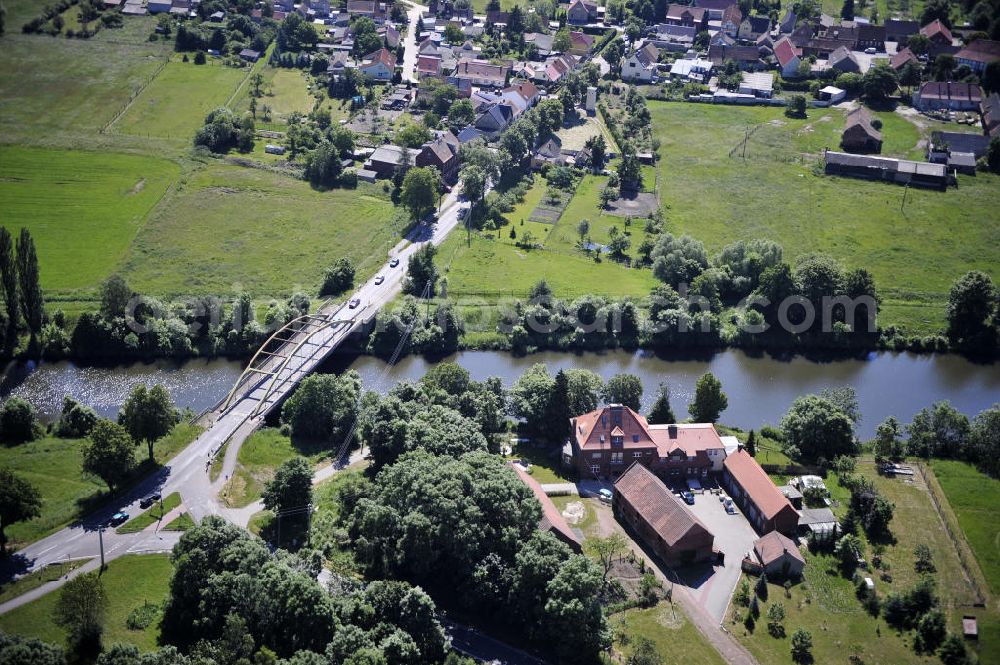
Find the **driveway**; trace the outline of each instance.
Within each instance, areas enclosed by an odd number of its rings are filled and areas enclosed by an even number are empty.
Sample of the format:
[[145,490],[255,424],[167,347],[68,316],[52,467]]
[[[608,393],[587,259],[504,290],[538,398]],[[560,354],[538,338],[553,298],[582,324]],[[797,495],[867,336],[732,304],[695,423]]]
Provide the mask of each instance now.
[[741,575],[741,563],[743,556],[750,551],[757,534],[739,510],[733,515],[727,514],[718,496],[706,492],[695,496],[695,504],[689,508],[715,536],[715,547],[724,553],[724,565],[690,567],[679,571],[682,582],[690,588],[692,594],[710,616],[720,622],[723,620],[729,601]]

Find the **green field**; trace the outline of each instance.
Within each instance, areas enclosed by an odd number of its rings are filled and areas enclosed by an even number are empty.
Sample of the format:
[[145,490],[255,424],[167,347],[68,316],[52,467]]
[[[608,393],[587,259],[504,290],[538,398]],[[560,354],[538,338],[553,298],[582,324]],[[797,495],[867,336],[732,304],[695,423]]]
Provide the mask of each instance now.
[[329,454],[331,450],[317,446],[306,447],[292,442],[290,438],[272,427],[255,431],[242,445],[238,454],[238,462],[232,478],[227,482],[221,498],[231,507],[243,507],[259,499],[266,483],[272,479],[276,468],[282,463],[297,456],[304,456],[315,462],[319,461]]
[[58,579],[78,567],[84,564],[85,560],[75,560],[67,562],[52,563],[39,570],[35,571],[8,583],[0,584],[0,603],[4,603],[10,600]]
[[[312,111],[315,100],[308,87],[308,77],[303,71],[296,69],[265,67],[261,71],[264,81],[263,89],[265,93],[257,102],[257,118],[261,118],[262,108],[265,104],[270,107],[272,112],[272,122],[284,122],[291,113],[296,112],[306,115]],[[235,112],[241,113],[249,110],[249,95],[251,86],[247,84],[232,107]]]
[[[682,610],[673,611],[668,603],[662,602],[657,606],[647,609],[633,609],[626,611],[624,619],[624,634],[630,638],[628,644],[615,643],[613,650],[622,655],[632,653],[636,636],[643,636],[653,641],[664,663],[681,663],[693,665],[723,665],[725,661],[707,641],[693,624],[687,619]],[[622,628],[622,614],[609,616],[609,625],[615,630]]]
[[[82,474],[82,448],[85,440],[49,437],[16,446],[0,446],[0,466],[7,467],[36,487],[42,496],[43,503],[41,516],[33,520],[12,525],[6,531],[14,546],[22,546],[46,536],[62,528],[99,503],[107,492],[106,485],[98,478]],[[174,455],[201,432],[201,428],[183,422],[174,428],[171,433],[154,443],[154,455],[161,464]],[[146,449],[144,445],[136,448],[137,459],[145,459]]]
[[[694,235],[712,252],[738,239],[765,238],[782,243],[787,260],[809,251],[826,251],[843,260],[846,265],[871,269],[885,301],[882,323],[898,323],[917,333],[943,329],[944,303],[952,282],[969,269],[982,269],[996,276],[1000,273],[1000,209],[996,205],[1000,177],[988,174],[959,178],[959,187],[947,191],[907,190],[905,212],[899,212],[905,188],[888,184],[817,175],[823,147],[837,148],[844,117],[838,109],[813,109],[806,120],[785,119],[780,109],[731,107],[661,102],[649,103],[656,135],[661,140],[660,195],[669,231]],[[913,131],[894,119],[882,128],[888,153],[911,154],[915,144]],[[746,160],[727,157],[748,126],[763,125],[750,139]]]
[[381,265],[398,236],[391,223],[396,218],[391,202],[374,188],[317,192],[305,182],[259,169],[213,164],[187,178],[155,210],[138,236],[123,269],[132,286],[142,292],[159,294],[228,293],[238,286],[256,294],[289,294],[299,288],[315,294],[321,282],[323,271],[339,257],[350,256],[361,275]]
[[[111,561],[102,576],[109,603],[102,641],[106,647],[118,642],[134,644],[145,652],[156,648],[159,635],[159,617],[147,629],[134,631],[127,628],[126,620],[130,612],[147,602],[159,605],[167,598],[172,567],[168,554],[151,555],[129,555]],[[58,590],[0,616],[0,630],[63,645],[66,641],[66,632],[52,622],[52,613],[58,598]]]
[[162,159],[121,154],[0,146],[0,207],[4,210],[3,223],[16,238],[21,226],[31,230],[39,256],[43,289],[48,292],[93,288],[115,270],[150,209],[154,207],[180,170],[176,164]]
[[211,58],[204,66],[181,62],[175,57],[157,76],[153,82],[139,95],[128,110],[111,128],[112,132],[181,140],[188,143],[192,140],[195,132],[203,123],[207,112],[225,104],[246,75],[246,70],[228,67]]
[[1000,594],[1000,522],[997,518],[997,511],[1000,506],[1000,481],[989,477],[964,462],[941,460],[934,460],[931,465],[936,476],[980,566],[993,594]]
[[115,530],[120,534],[141,532],[154,523],[162,521],[163,517],[181,504],[181,498],[179,493],[175,492],[163,498],[162,502],[157,502],[149,508],[131,519]]

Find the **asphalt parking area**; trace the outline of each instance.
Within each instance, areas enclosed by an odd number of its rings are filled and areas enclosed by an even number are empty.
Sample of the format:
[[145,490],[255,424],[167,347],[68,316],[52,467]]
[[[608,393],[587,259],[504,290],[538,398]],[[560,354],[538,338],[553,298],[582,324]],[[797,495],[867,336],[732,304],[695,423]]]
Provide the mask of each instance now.
[[[695,504],[688,507],[715,536],[715,548],[724,553],[724,564],[713,566],[705,565],[689,567],[678,571],[681,581],[690,588],[692,595],[715,620],[722,621],[731,596],[740,578],[742,558],[751,550],[757,534],[738,508],[736,514],[727,514],[718,496],[707,492],[695,495]],[[722,497],[729,497],[723,492]]]

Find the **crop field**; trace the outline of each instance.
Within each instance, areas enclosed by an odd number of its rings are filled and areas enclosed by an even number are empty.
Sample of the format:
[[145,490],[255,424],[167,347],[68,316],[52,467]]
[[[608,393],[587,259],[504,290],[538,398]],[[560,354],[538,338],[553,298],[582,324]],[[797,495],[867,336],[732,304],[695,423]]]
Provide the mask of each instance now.
[[0,207],[4,211],[3,224],[16,236],[22,226],[29,229],[38,249],[42,286],[48,292],[93,288],[115,270],[150,209],[154,207],[180,170],[176,164],[162,159],[124,154],[0,146]]
[[246,70],[227,67],[210,58],[206,65],[181,62],[174,57],[136,99],[128,110],[111,128],[112,132],[171,139],[190,142],[196,130],[203,124],[205,116],[212,110],[225,104],[246,75]]
[[[909,189],[889,184],[821,175],[821,153],[825,146],[836,148],[843,127],[842,112],[836,109],[813,109],[805,120],[784,118],[781,109],[721,107],[678,103],[650,102],[653,125],[661,142],[660,195],[670,232],[692,234],[713,251],[739,239],[764,238],[781,242],[788,260],[810,251],[827,251],[849,266],[870,268],[885,300],[883,323],[898,323],[916,334],[943,328],[944,305],[951,283],[969,269],[980,269],[1000,276],[1000,210],[995,203],[1000,177],[988,174],[959,178],[959,187],[945,192]],[[889,153],[912,154],[916,136],[893,119],[882,129]],[[743,137],[747,126],[763,125],[749,140],[746,160],[727,156]]]
[[150,78],[163,63],[169,50],[166,44],[137,42],[108,44],[104,40],[112,31],[104,31],[92,40],[72,40],[36,35],[14,34],[10,29],[4,37],[3,57],[0,61],[0,140],[9,141],[15,139],[33,143],[48,143],[54,133],[90,131],[95,133],[116,115],[137,88]]
[[[123,556],[110,562],[101,578],[107,594],[108,603],[103,636],[103,644],[126,643],[136,645],[142,651],[151,651],[157,648],[160,612],[156,610],[153,622],[143,630],[129,630],[126,621],[131,612],[147,603],[159,605],[167,598],[172,567],[168,554]],[[59,596],[58,592],[53,592],[0,616],[0,630],[42,640],[46,642],[65,645],[67,637],[65,630],[55,625],[52,620],[53,611]]]
[[351,256],[360,275],[376,270],[398,238],[393,206],[378,188],[361,186],[356,190],[314,191],[306,182],[264,170],[215,163],[181,180],[180,186],[163,199],[138,236],[122,270],[135,289],[161,295],[231,293],[236,286],[257,295],[290,294],[299,288],[314,294],[321,283],[323,271],[339,257]]

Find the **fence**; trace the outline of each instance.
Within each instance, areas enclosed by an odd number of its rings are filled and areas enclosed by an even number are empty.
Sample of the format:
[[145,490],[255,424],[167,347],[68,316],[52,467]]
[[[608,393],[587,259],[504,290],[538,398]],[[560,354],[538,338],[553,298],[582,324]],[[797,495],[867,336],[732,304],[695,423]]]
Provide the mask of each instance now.
[[728,154],[730,158],[734,157],[735,153],[740,152],[743,159],[745,159],[746,155],[746,148],[750,138],[762,127],[764,126],[764,122],[752,127],[748,126],[745,132],[744,138],[731,148]]
[[133,91],[129,99],[116,113],[109,122],[106,123],[98,132],[103,135],[109,128],[122,117],[136,99],[156,78],[170,61],[169,55],[167,56],[157,69],[151,74],[149,78]]

